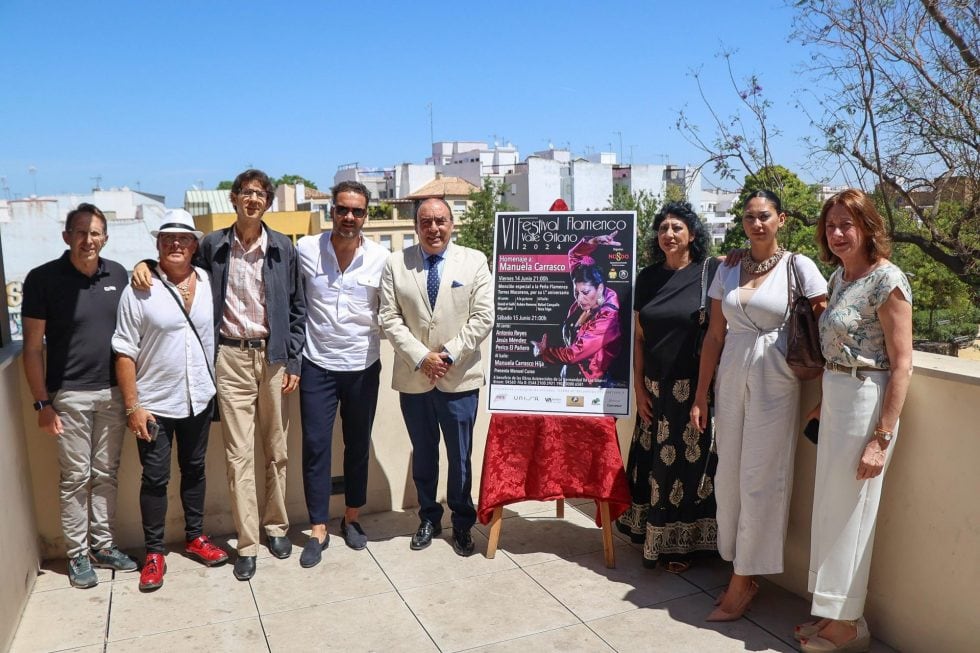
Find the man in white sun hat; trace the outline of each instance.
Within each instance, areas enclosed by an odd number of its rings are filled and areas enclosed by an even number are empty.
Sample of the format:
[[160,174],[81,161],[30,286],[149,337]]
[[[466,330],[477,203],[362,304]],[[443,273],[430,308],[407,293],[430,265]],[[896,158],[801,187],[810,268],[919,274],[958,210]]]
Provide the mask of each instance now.
[[145,592],[162,586],[165,566],[164,530],[172,448],[176,448],[181,477],[180,494],[185,516],[185,552],[209,566],[225,563],[229,556],[203,533],[205,493],[205,458],[215,398],[213,308],[209,274],[191,263],[203,233],[195,229],[190,214],[180,209],[167,211],[160,229],[153,232],[160,258],[148,291],[127,286],[120,300],[112,346],[117,355],[115,366],[129,427],[136,437],[142,471],[140,502],[146,552],[139,588]]

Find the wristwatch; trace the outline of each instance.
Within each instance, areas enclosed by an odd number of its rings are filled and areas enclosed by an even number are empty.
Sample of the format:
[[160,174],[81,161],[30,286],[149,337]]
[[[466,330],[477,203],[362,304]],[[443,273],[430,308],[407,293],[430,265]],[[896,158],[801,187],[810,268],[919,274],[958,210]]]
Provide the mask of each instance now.
[[43,409],[43,408],[47,406],[51,406],[53,402],[49,399],[44,400],[36,401],[32,404],[35,411],[39,411]]

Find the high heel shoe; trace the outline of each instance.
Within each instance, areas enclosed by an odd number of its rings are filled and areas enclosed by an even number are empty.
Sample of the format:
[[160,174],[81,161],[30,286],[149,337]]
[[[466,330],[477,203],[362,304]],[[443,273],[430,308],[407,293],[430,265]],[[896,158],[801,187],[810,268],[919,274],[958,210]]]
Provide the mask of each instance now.
[[816,636],[819,632],[830,620],[827,618],[823,618],[818,620],[808,622],[798,625],[794,628],[794,638],[799,641]]
[[759,590],[758,582],[752,581],[748,589],[743,595],[733,611],[729,612],[722,609],[719,605],[707,616],[706,621],[711,622],[719,622],[736,621],[742,617],[753,599]]
[[870,633],[866,622],[863,617],[855,622],[856,630],[855,638],[837,645],[831,641],[819,636],[801,639],[801,650],[807,653],[867,653],[870,649]]

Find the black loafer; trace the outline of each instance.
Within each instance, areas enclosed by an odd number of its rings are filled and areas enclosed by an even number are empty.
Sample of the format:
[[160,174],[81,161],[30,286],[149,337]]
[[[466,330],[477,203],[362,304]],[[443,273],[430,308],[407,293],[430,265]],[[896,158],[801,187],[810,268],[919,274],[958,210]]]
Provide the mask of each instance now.
[[321,557],[322,551],[328,547],[329,541],[329,535],[325,537],[322,543],[316,538],[311,536],[306,543],[300,556],[300,565],[304,568],[309,568],[315,566],[321,562]]
[[462,530],[453,528],[452,543],[454,551],[460,556],[467,557],[474,553],[474,542],[471,535],[470,529]]
[[420,524],[416,533],[411,540],[410,547],[413,550],[420,550],[430,546],[433,536],[438,536],[442,531],[441,525],[434,524],[428,520],[423,520]]
[[292,544],[288,538],[284,536],[270,536],[268,539],[268,549],[273,556],[279,559],[284,559],[290,556],[292,549]]
[[233,573],[236,579],[242,581],[246,581],[250,579],[254,576],[256,568],[256,556],[239,556],[234,563]]
[[341,526],[341,533],[347,546],[355,550],[362,550],[366,547],[367,539],[365,532],[357,521],[347,523],[346,519],[342,519]]

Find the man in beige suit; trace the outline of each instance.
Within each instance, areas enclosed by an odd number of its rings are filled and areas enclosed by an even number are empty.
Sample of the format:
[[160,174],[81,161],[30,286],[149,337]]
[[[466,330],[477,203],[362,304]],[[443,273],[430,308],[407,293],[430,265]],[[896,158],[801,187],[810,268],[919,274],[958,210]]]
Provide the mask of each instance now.
[[413,447],[413,476],[420,505],[420,525],[410,544],[413,551],[428,547],[433,536],[441,534],[443,509],[436,497],[438,479],[440,426],[445,440],[448,460],[448,503],[452,512],[453,548],[461,556],[472,555],[474,547],[470,532],[476,515],[471,495],[471,464],[472,434],[477,412],[479,388],[484,382],[480,344],[489,335],[494,318],[491,278],[484,254],[452,243],[453,217],[449,205],[442,199],[426,199],[418,206],[414,223],[420,244],[391,255],[382,274],[380,322],[395,351],[392,388],[399,391],[402,412]]

